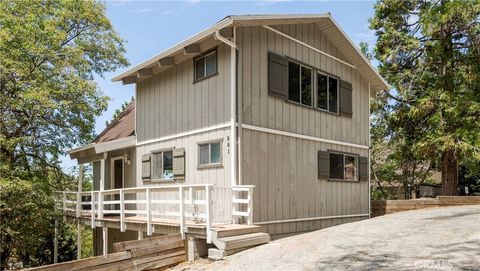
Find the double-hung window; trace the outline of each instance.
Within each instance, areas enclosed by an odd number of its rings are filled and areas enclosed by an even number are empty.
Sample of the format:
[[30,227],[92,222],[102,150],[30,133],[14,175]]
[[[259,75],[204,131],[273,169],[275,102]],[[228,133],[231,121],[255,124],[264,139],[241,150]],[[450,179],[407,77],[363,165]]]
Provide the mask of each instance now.
[[309,106],[312,106],[313,102],[313,93],[312,89],[313,83],[313,73],[312,69],[303,65],[290,61],[289,60],[288,67],[289,84],[288,89],[288,99],[294,102]]
[[217,142],[212,142],[199,144],[199,149],[198,164],[200,167],[205,166],[212,166],[221,165],[221,155],[222,157],[221,148],[221,141],[215,141]]
[[354,155],[345,154],[339,153],[330,153],[330,179],[339,180],[355,181],[358,180],[358,157]]
[[194,63],[194,77],[195,75],[194,81],[196,81],[215,75],[217,72],[217,54],[216,50],[213,51],[199,57],[195,58]]
[[339,81],[337,78],[317,72],[317,108],[323,110],[328,111],[334,113],[338,113],[338,109],[339,105],[338,106],[339,88]]
[[173,151],[171,150],[167,150],[165,151],[153,152],[152,155],[153,162],[153,166],[152,171],[153,179],[160,180],[168,180],[173,179]]

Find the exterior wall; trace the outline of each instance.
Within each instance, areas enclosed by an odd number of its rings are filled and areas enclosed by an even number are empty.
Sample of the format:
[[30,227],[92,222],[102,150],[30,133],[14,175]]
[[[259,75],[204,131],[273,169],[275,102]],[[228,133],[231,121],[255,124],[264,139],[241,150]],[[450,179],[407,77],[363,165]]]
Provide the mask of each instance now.
[[[239,91],[241,91],[241,111],[242,123],[316,137],[364,145],[368,145],[368,129],[369,119],[368,104],[369,100],[368,93],[368,82],[355,70],[295,42],[280,36],[260,26],[254,27],[241,27],[237,29],[239,52]],[[353,86],[352,103],[353,114],[352,118],[344,117],[291,103],[268,95],[268,51],[292,58],[318,69],[337,76],[346,81],[351,82]],[[336,50],[334,45],[323,35],[315,24],[292,25],[276,26],[275,28],[306,43],[337,57],[342,58],[341,53]]]
[[[237,28],[237,42],[239,46],[239,90],[241,99],[239,103],[241,122],[245,124],[319,138],[367,146],[369,119],[368,104],[369,100],[368,83],[356,70],[258,26]],[[254,222],[265,222],[279,220],[345,215],[368,214],[369,186],[367,181],[351,182],[322,180],[318,179],[318,151],[334,150],[368,156],[368,149],[349,147],[247,129],[243,128],[241,132],[241,161],[242,183],[255,185],[254,194]],[[353,84],[352,102],[353,118],[344,117],[288,102],[268,95],[268,51],[292,58],[323,71],[337,76]],[[315,24],[275,26],[273,27],[283,32],[339,58],[343,56],[321,32]],[[366,218],[366,217],[323,219],[301,222],[263,224],[263,229],[271,234],[279,236],[291,233],[318,229]]]
[[[112,189],[111,174],[111,159],[120,156],[127,154],[130,161],[130,165],[124,164],[124,184],[125,188],[130,187],[136,187],[136,152],[135,147],[125,149],[108,152],[107,157],[105,161],[105,185],[104,189]],[[100,163],[100,161],[93,162],[93,174],[94,190],[100,190]]]
[[[157,150],[176,148],[185,148],[185,179],[166,181],[143,181],[141,177],[141,162],[137,163],[137,167],[136,186],[140,187],[145,186],[156,186],[176,184],[215,184],[215,188],[213,192],[213,207],[214,221],[227,221],[231,219],[231,194],[228,189],[231,187],[230,178],[230,159],[229,128],[221,128],[210,131],[158,142],[142,145],[137,147],[137,161],[141,161],[142,155]],[[221,140],[222,144],[222,166],[209,168],[198,168],[198,144],[204,142]],[[177,199],[177,191],[169,194],[163,193],[163,198]],[[151,198],[158,198],[160,195],[153,194]],[[177,206],[172,206],[172,211],[176,211]]]
[[161,138],[169,135],[173,135],[228,122],[230,118],[230,75],[229,71],[230,63],[230,49],[222,44],[217,46],[217,59],[218,75],[193,83],[193,60],[187,60],[168,69],[137,84],[136,124],[137,142]]
[[[368,218],[369,209],[368,202],[369,181],[350,182],[346,181],[333,181],[318,179],[318,151],[334,150],[341,152],[355,153],[364,156],[368,156],[368,150],[329,144],[314,141],[255,131],[245,130],[243,134],[243,183],[255,185],[253,198],[254,202],[254,223],[281,220],[357,214],[367,214],[364,218]],[[283,223],[266,225],[263,230],[267,231],[271,234],[283,234],[318,229],[360,219],[362,218],[344,218],[340,219],[317,220],[305,222]]]

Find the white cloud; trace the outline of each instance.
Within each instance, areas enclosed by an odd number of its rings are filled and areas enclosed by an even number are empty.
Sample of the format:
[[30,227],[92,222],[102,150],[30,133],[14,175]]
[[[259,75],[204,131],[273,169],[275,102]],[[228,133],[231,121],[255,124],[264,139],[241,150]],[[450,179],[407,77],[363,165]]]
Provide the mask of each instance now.
[[254,5],[261,7],[269,6],[273,5],[277,3],[284,2],[288,2],[291,0],[263,0],[256,2],[256,4]]
[[146,8],[142,9],[132,9],[129,11],[135,14],[141,14],[146,13],[153,12],[156,10],[154,9],[149,8]]

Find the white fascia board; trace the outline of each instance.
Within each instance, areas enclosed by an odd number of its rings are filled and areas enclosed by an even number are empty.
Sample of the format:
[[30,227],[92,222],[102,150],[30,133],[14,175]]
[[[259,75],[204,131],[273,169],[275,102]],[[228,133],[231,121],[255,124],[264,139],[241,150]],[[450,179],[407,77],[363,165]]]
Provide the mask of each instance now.
[[360,50],[355,44],[343,30],[333,18],[330,13],[329,15],[328,13],[328,17],[332,22],[335,26],[350,44],[355,50],[358,55],[362,58],[364,62],[366,62],[369,67],[375,74],[380,80],[384,85],[385,89],[386,90],[391,88],[390,84],[384,80],[384,78],[380,75],[378,71],[372,64],[364,55]]
[[211,27],[171,47],[157,55],[149,59],[118,75],[111,79],[112,82],[119,81],[126,77],[130,76],[135,75],[137,71],[141,69],[149,66],[156,63],[161,59],[165,57],[169,56],[179,51],[183,50],[184,47],[190,44],[195,43],[209,36],[214,34],[217,29],[221,29],[228,26],[233,23],[232,19],[230,17],[226,17],[226,18],[217,23]]
[[95,153],[101,153],[119,149],[127,148],[128,147],[132,147],[136,145],[136,137],[134,136],[130,136],[128,137],[119,139],[111,141],[99,143],[94,145]]

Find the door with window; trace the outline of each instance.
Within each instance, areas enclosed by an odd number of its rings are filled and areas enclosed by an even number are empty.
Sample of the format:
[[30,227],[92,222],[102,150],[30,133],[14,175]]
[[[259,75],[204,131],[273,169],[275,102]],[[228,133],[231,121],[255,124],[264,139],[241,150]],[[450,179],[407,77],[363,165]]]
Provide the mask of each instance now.
[[[111,159],[111,189],[119,189],[124,188],[124,161],[123,157],[116,157]],[[117,204],[113,204],[112,208],[115,210],[119,210],[121,205]],[[114,200],[119,200],[120,196],[119,194],[115,194],[114,196]]]

